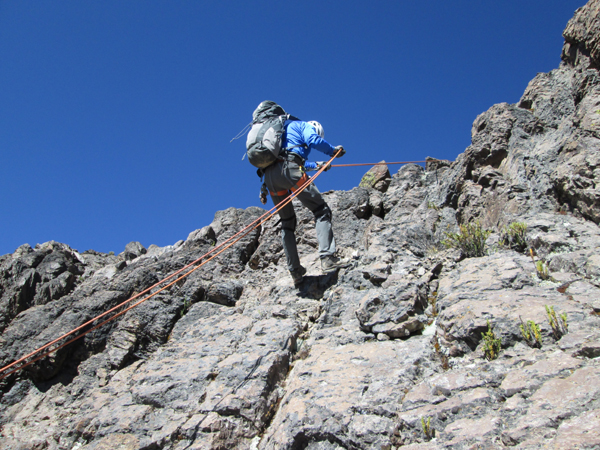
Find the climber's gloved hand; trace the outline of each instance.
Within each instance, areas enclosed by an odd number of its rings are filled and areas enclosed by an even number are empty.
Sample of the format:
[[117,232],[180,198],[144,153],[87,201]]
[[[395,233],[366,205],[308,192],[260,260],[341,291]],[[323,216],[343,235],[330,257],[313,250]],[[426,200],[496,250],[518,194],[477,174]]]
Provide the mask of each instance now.
[[316,162],[317,168],[317,170],[319,170],[323,167],[325,166],[324,172],[325,172],[331,169],[331,165],[324,161],[318,161]]
[[335,151],[334,154],[338,152],[338,150],[340,150],[339,154],[337,154],[336,158],[340,158],[346,154],[346,152],[342,145],[340,145],[335,147]]

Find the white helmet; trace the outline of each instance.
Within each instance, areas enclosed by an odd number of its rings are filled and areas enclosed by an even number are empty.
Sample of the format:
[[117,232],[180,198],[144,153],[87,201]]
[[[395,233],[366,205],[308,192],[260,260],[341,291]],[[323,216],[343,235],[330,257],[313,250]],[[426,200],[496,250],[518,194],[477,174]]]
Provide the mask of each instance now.
[[324,131],[322,126],[319,122],[315,121],[309,121],[308,124],[310,124],[315,130],[318,135],[322,138],[324,138]]

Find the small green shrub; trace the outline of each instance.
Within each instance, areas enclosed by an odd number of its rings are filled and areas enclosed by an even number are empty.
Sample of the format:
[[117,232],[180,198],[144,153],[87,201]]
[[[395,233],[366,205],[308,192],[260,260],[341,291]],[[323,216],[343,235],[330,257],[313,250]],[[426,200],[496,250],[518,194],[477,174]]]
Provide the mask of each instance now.
[[428,440],[432,439],[435,433],[435,430],[432,430],[430,425],[431,421],[431,417],[427,417],[427,421],[422,416],[421,419],[422,428],[427,440]]
[[434,244],[427,248],[426,252],[426,256],[429,257],[433,257],[433,256],[438,254],[442,249],[437,245]]
[[541,348],[542,344],[541,332],[539,327],[534,321],[528,320],[525,324],[519,316],[521,323],[520,328],[522,336],[523,336],[529,346],[533,348]]
[[427,202],[427,207],[428,209],[432,209],[436,211],[440,211],[440,209],[434,202],[430,201]]
[[548,265],[545,261],[541,260],[535,260],[534,253],[533,249],[530,248],[530,255],[536,269],[536,273],[538,277],[542,280],[550,280],[551,278],[549,271]]
[[546,262],[541,260],[537,260],[539,261],[536,261],[536,271],[539,278],[543,280],[547,280],[551,278],[550,277],[548,266]]
[[487,230],[483,230],[478,220],[476,222],[458,226],[461,232],[457,233],[453,233],[445,232],[447,239],[443,240],[442,244],[448,248],[456,248],[461,250],[466,257],[477,257],[485,255],[485,243],[492,231]]
[[525,238],[527,227],[526,223],[522,222],[514,222],[506,226],[502,229],[500,235],[500,244],[506,247],[520,252],[524,252],[527,247],[527,244]]
[[191,300],[188,298],[184,298],[182,308],[180,311],[180,317],[182,317],[188,312],[191,305]]
[[489,320],[487,322],[488,328],[488,332],[482,333],[482,337],[484,342],[484,355],[487,360],[492,360],[497,358],[501,349],[501,339],[496,337],[492,329]]
[[556,340],[558,340],[568,332],[568,328],[567,317],[566,313],[562,313],[557,316],[553,306],[545,305],[549,323],[552,329],[553,334]]

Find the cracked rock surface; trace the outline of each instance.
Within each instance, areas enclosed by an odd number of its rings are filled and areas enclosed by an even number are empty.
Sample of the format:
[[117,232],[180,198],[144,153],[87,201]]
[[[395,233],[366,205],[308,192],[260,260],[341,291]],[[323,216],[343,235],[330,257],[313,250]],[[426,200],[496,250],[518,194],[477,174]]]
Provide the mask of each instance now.
[[[600,45],[600,0],[590,0],[567,25],[560,68],[538,75],[528,84],[519,103],[495,105],[474,120],[471,145],[452,162],[428,158],[426,166],[406,165],[392,175],[384,165],[371,172],[378,182],[324,194],[332,210],[337,246],[351,266],[327,275],[321,274],[313,216],[297,203],[299,254],[308,272],[302,285],[295,289],[286,267],[277,220],[266,222],[209,263],[89,334],[0,382],[0,449],[97,450],[353,449],[600,448]],[[54,241],[32,247],[26,244],[0,258],[0,366],[4,366],[138,294],[201,257],[265,213],[261,208],[219,210],[212,223],[190,233],[187,239],[163,248],[132,242],[118,255],[76,250]],[[460,233],[460,225],[478,222],[490,232],[483,256],[467,258],[460,248],[446,248],[447,233]],[[505,244],[506,227],[515,222],[526,223],[525,245],[516,249]],[[501,347],[491,358],[489,352],[495,338]]]

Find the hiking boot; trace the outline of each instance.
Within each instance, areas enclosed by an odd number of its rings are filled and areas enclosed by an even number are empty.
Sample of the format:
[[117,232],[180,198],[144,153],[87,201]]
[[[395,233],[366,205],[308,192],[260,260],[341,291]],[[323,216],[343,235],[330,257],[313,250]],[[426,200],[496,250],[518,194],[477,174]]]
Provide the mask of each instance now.
[[329,273],[339,269],[349,267],[350,263],[346,261],[343,261],[338,258],[334,256],[326,256],[321,259],[321,266],[323,273]]
[[303,282],[303,278],[306,273],[306,269],[302,266],[300,266],[300,267],[291,271],[290,272],[291,277],[292,276],[294,284],[296,287],[302,283]]

